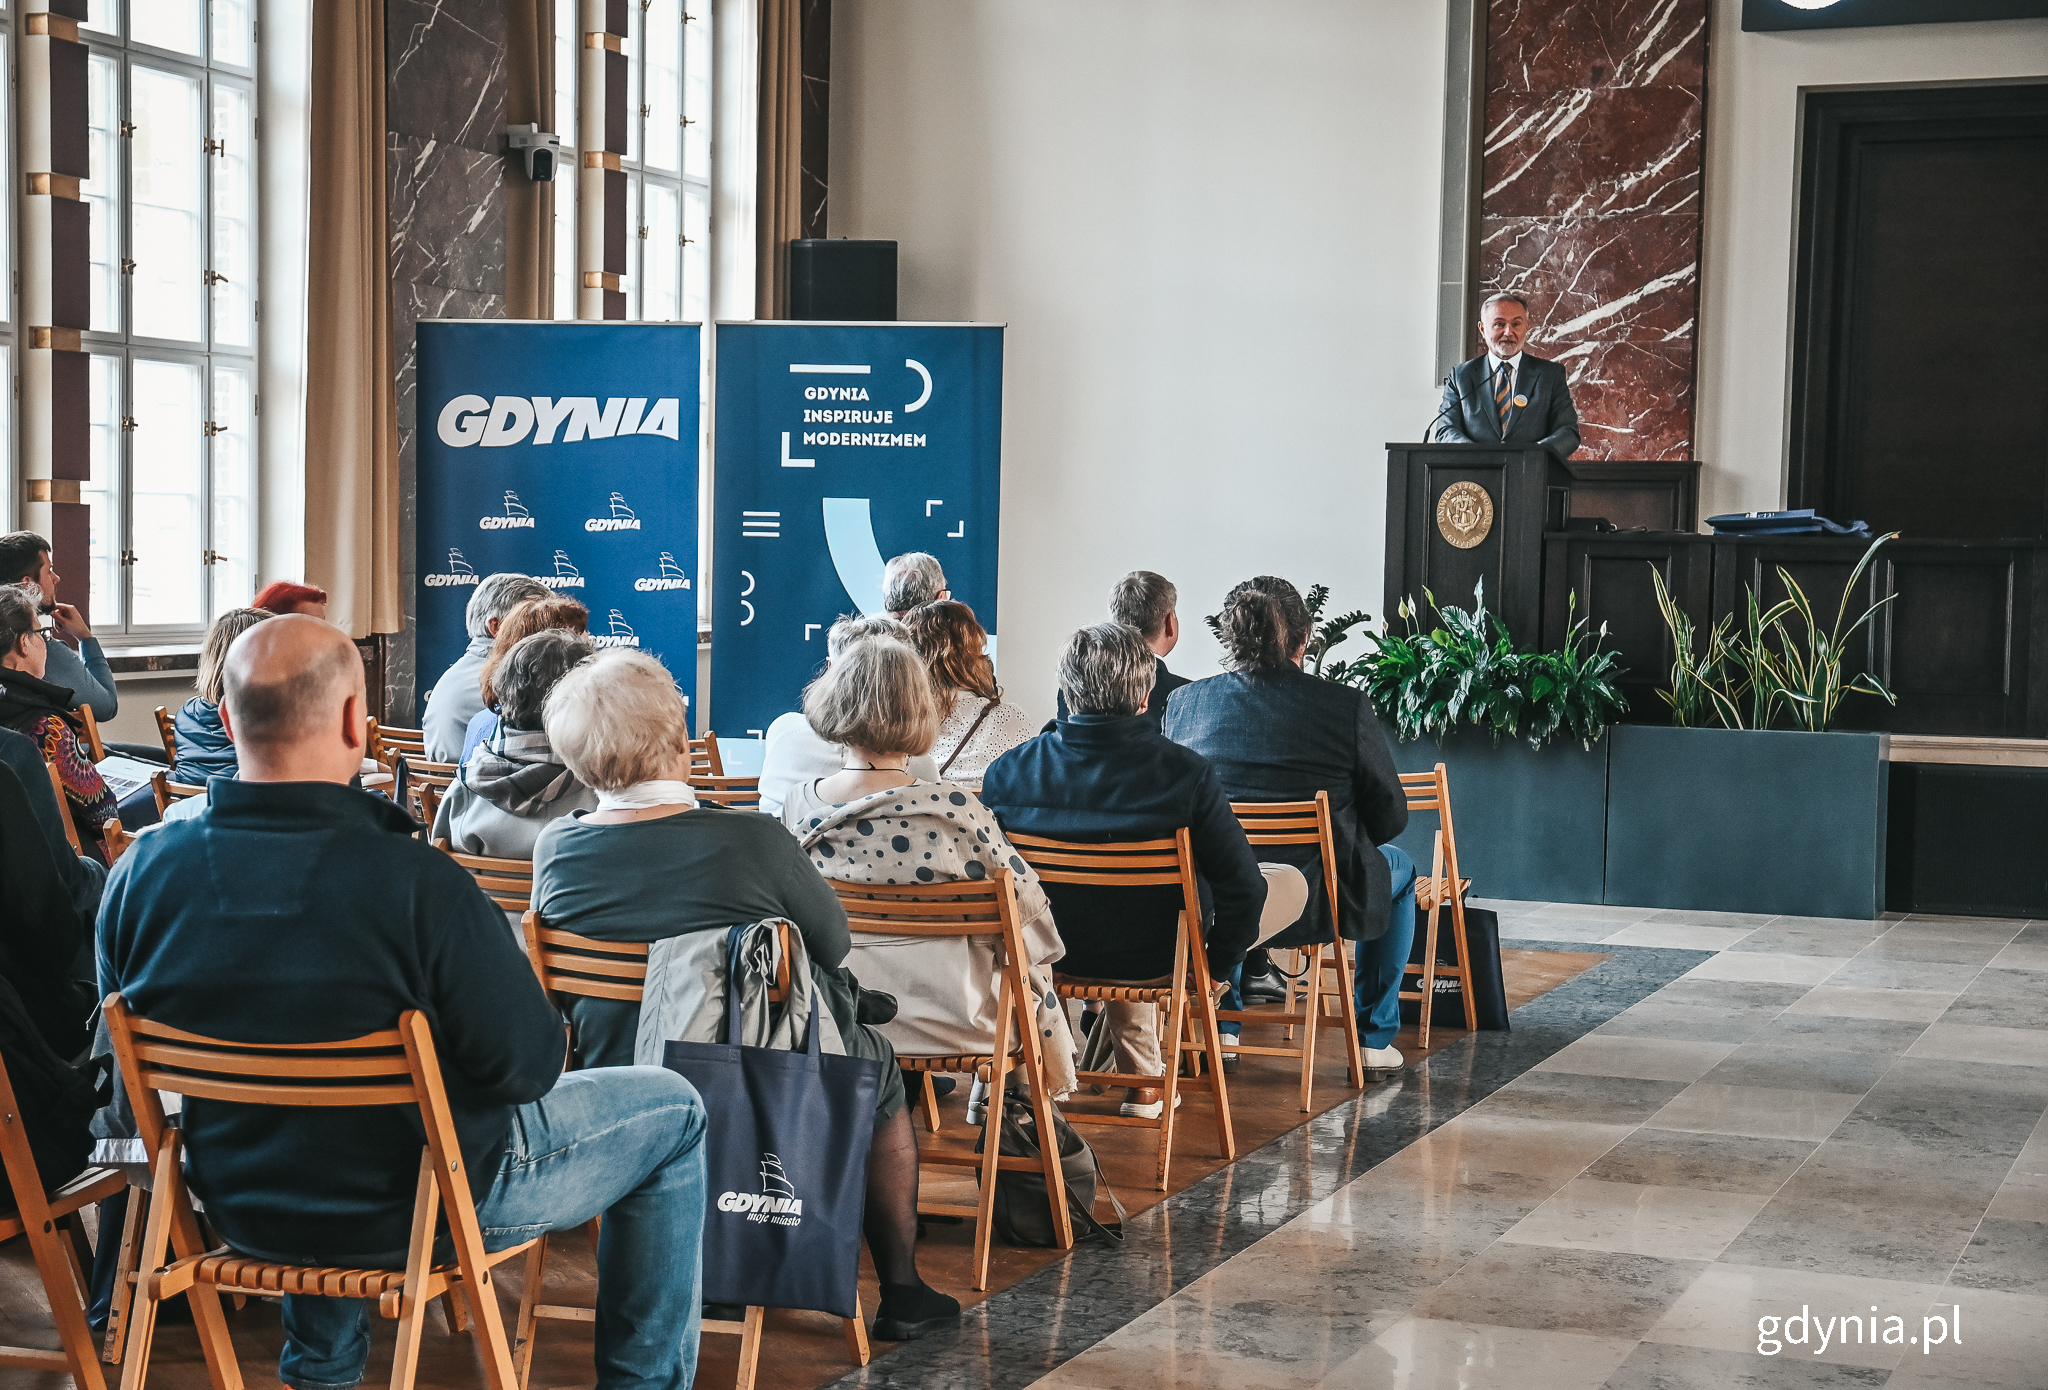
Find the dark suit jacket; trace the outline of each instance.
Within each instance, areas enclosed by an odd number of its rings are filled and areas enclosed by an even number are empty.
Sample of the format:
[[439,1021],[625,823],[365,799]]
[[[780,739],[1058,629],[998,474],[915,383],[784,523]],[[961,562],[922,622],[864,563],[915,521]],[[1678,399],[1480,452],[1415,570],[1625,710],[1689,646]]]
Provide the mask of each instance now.
[[[1391,874],[1376,847],[1397,837],[1407,826],[1407,805],[1382,727],[1363,691],[1307,674],[1291,665],[1275,673],[1234,672],[1191,682],[1174,695],[1165,726],[1165,735],[1203,755],[1216,772],[1231,801],[1310,801],[1319,790],[1330,792],[1339,885],[1339,924],[1345,938],[1371,940],[1385,933],[1391,912]],[[1275,939],[1279,945],[1328,939],[1329,910],[1314,846],[1260,846],[1263,859],[1300,866],[1309,882],[1309,903],[1296,926]]]
[[[1086,842],[1163,838],[1188,826],[1210,920],[1204,936],[1211,972],[1219,978],[1235,967],[1255,940],[1267,890],[1259,864],[1213,770],[1196,754],[1162,736],[1146,716],[1080,715],[1064,717],[1054,729],[1002,754],[984,773],[981,799],[1006,831]],[[1066,976],[1119,980],[1153,979],[1171,973],[1180,900],[1178,889],[1116,889],[1077,885],[1045,884],[1066,953],[1057,968]]]
[[[1169,697],[1174,690],[1190,683],[1187,679],[1174,674],[1166,666],[1163,660],[1155,659],[1155,681],[1149,696],[1145,714],[1156,729],[1161,728]],[[1041,732],[1050,733],[1069,715],[1062,691],[1056,691],[1057,717],[1043,726]]]
[[1494,367],[1490,354],[1458,365],[1445,389],[1433,437],[1436,441],[1515,444],[1547,447],[1560,459],[1569,458],[1580,446],[1579,424],[1564,368],[1558,363],[1524,352],[1512,394],[1526,398],[1527,406],[1511,406],[1505,438],[1501,429],[1492,386]]

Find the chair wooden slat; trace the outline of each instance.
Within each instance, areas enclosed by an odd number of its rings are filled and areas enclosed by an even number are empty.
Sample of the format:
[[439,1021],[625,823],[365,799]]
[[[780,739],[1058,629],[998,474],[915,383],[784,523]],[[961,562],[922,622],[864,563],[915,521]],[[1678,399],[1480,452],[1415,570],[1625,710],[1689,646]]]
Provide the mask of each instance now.
[[46,770],[56,801],[67,840],[75,855],[82,855],[84,851],[61,776],[55,764],[46,760]]
[[[1421,964],[1405,964],[1402,981],[1417,975],[1417,990],[1400,990],[1399,999],[1418,1002],[1418,1041],[1426,1049],[1432,1029],[1436,978],[1446,975],[1459,980],[1466,1031],[1476,1031],[1476,1008],[1463,898],[1470,881],[1461,876],[1452,810],[1450,804],[1447,766],[1439,761],[1429,773],[1401,774],[1410,810],[1433,810],[1440,820],[1433,840],[1431,872],[1426,878],[1418,874],[1418,909],[1426,912],[1424,952]],[[1456,964],[1444,965],[1437,960],[1440,914],[1449,908]],[[1459,892],[1446,891],[1451,883],[1459,884]]]
[[204,786],[172,782],[168,772],[160,771],[152,774],[151,782],[160,818],[167,811],[172,803],[204,792]]
[[75,708],[74,712],[80,719],[83,729],[83,742],[95,763],[105,759],[106,753],[95,714],[90,704],[81,704]]
[[165,706],[156,706],[153,712],[154,719],[165,754],[167,764],[174,769],[177,762],[174,718]]

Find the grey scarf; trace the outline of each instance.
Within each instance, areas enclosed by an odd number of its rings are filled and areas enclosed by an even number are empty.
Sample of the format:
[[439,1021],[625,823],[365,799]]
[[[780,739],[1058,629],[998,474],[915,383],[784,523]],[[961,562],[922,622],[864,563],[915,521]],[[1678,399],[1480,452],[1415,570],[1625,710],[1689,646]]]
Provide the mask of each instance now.
[[556,761],[546,732],[512,730],[501,723],[498,729],[459,772],[462,782],[475,794],[515,817],[530,817],[574,786],[574,777],[565,766]]

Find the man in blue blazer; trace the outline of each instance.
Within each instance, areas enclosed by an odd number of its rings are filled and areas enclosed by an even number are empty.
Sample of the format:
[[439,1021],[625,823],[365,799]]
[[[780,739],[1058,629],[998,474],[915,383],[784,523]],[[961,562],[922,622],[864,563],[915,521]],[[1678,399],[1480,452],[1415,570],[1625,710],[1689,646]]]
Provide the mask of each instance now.
[[1513,293],[1496,293],[1484,303],[1479,323],[1488,352],[1455,368],[1448,379],[1432,438],[1439,442],[1501,443],[1544,447],[1565,460],[1580,447],[1579,423],[1565,370],[1559,363],[1524,352],[1529,326],[1527,302]]

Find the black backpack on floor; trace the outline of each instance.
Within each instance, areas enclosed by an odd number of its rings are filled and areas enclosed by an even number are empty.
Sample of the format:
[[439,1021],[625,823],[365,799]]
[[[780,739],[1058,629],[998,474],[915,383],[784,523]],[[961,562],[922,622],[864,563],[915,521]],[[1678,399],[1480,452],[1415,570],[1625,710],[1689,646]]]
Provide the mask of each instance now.
[[[1068,1206],[1077,1241],[1097,1234],[1120,1244],[1125,1210],[1105,1181],[1100,1185],[1119,1218],[1114,1224],[1099,1222],[1093,1212],[1100,1170],[1092,1149],[1055,1107],[1052,1112]],[[1050,1248],[1056,1245],[1046,1181],[1041,1172],[1002,1169],[997,1175],[993,1211],[994,1233],[1006,1243],[1015,1246]],[[1035,1111],[1029,1102],[1014,1095],[1007,1097],[998,1140],[1001,1156],[1037,1159],[1041,1152]],[[977,1140],[976,1153],[985,1152],[985,1137]]]

